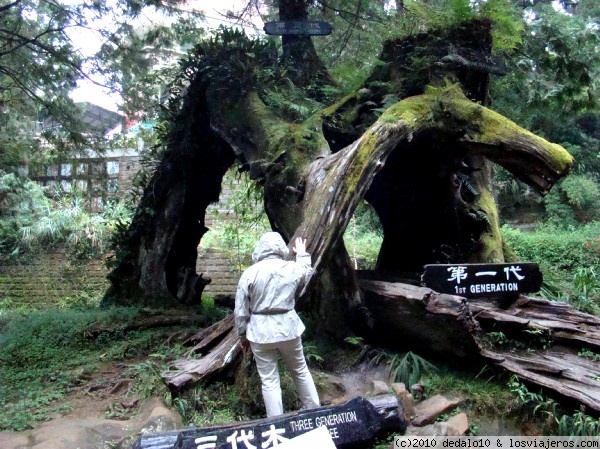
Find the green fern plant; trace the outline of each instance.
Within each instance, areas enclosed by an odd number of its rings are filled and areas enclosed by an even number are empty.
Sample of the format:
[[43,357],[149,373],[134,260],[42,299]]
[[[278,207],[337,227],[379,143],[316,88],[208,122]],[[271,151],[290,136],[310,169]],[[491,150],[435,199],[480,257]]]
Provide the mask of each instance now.
[[380,348],[366,347],[363,352],[369,357],[368,363],[371,365],[378,365],[384,362],[387,366],[390,374],[390,380],[394,382],[401,382],[408,386],[416,384],[425,375],[434,373],[438,371],[437,367],[422,357],[410,351],[404,354],[395,353],[389,352]]
[[402,382],[406,385],[410,386],[413,385],[419,381],[423,375],[436,372],[438,368],[427,360],[410,351],[403,355],[396,355],[390,360],[389,364],[392,374],[392,378],[397,382]]
[[304,342],[304,352],[307,363],[312,364],[319,366],[323,363],[324,359],[318,352],[317,344],[309,343]]
[[530,411],[531,416],[546,415],[553,417],[556,417],[558,413],[558,403],[552,399],[546,397],[541,393],[531,392],[519,379],[515,374],[509,378],[508,385],[511,392],[516,395],[519,405],[522,409]]
[[279,85],[270,89],[264,93],[264,98],[265,102],[273,112],[294,121],[299,122],[306,119],[316,112],[322,107],[321,103],[307,97],[306,91],[295,87],[289,79],[285,78],[283,84],[279,83]]
[[500,331],[496,331],[498,332],[491,332],[487,333],[487,337],[489,338],[490,342],[494,344],[499,346],[507,344],[509,341],[508,337],[502,332]]
[[577,411],[572,415],[563,415],[558,421],[557,419],[558,425],[557,435],[562,436],[596,436],[600,435],[600,419],[594,418],[585,414],[581,411]]
[[183,398],[179,397],[176,397],[172,399],[172,407],[177,411],[184,421],[187,421],[189,415],[191,410],[190,411],[190,406],[187,400]]

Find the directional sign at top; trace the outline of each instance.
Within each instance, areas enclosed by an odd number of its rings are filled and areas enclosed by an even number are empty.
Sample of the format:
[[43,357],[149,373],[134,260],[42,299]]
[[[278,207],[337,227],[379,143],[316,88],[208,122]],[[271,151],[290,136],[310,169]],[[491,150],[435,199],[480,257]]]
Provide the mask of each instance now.
[[273,21],[265,23],[264,30],[268,35],[330,35],[333,29],[329,23],[322,21],[303,21],[297,20],[295,21]]

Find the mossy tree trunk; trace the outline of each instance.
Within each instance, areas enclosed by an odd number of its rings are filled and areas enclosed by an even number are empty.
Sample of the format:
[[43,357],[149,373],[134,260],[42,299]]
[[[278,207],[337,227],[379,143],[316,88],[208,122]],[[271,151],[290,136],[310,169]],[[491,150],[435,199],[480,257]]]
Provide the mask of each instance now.
[[[177,102],[173,103],[169,132],[165,134],[163,156],[146,188],[135,217],[119,248],[107,299],[125,305],[141,302],[199,303],[203,282],[195,270],[197,246],[205,232],[204,215],[209,204],[218,200],[223,174],[235,164],[264,188],[264,207],[271,224],[289,242],[296,236],[307,237],[315,271],[297,305],[318,315],[321,328],[340,339],[352,332],[367,336],[379,336],[408,350],[421,344],[460,356],[486,360],[550,389],[561,383],[538,371],[545,361],[487,350],[480,339],[486,316],[511,328],[517,320],[524,329],[546,327],[545,318],[537,324],[538,307],[521,320],[489,306],[474,313],[465,299],[391,281],[418,281],[426,263],[501,262],[505,257],[497,209],[489,186],[494,164],[499,164],[544,195],[570,168],[574,160],[563,148],[530,133],[485,106],[490,73],[502,73],[502,65],[492,59],[490,30],[487,22],[475,22],[386,44],[375,71],[362,88],[303,120],[292,120],[268,104],[268,84],[254,74],[265,60],[277,65],[269,49],[231,32],[199,49],[184,67]],[[201,359],[179,361],[163,376],[174,389],[224,370],[241,352],[229,318],[205,333],[194,349],[205,355]],[[366,282],[353,268],[342,237],[357,206],[363,199],[371,203],[381,221],[384,236],[376,266]],[[584,382],[572,382],[570,396],[585,404],[597,403],[598,393],[590,373],[598,372],[583,366]],[[557,316],[555,328],[566,342],[599,343],[578,331],[564,337],[569,323]],[[577,315],[576,322],[597,326],[599,322]]]
[[[361,316],[364,309],[357,278],[345,251],[339,249],[343,234],[359,202],[364,198],[370,200],[382,221],[384,238],[374,276],[383,279],[407,278],[407,273],[420,275],[424,264],[439,262],[504,262],[503,245],[495,203],[489,189],[489,169],[480,153],[484,147],[489,158],[509,167],[504,158],[495,155],[506,153],[529,162],[534,153],[536,170],[521,165],[521,170],[511,168],[531,185],[542,191],[569,168],[571,160],[565,150],[534,135],[488,109],[467,99],[458,88],[430,88],[426,93],[403,100],[392,106],[352,144],[340,151],[312,162],[307,173],[302,205],[302,219],[293,236],[310,236],[308,249],[313,255],[316,282],[322,280],[317,291],[329,293],[319,302],[322,322],[336,318],[340,330],[344,316],[358,318],[354,323],[365,324],[369,316]],[[338,296],[332,296],[324,284],[321,274],[328,271],[327,282],[336,281]],[[447,143],[447,148],[439,148],[438,138]],[[414,164],[415,153],[422,160],[420,164]],[[404,176],[410,177],[414,184],[407,184]],[[435,152],[427,151],[427,140]],[[444,254],[436,254],[435,249],[448,251]],[[420,187],[426,190],[425,196],[419,192]],[[409,207],[415,207],[409,214],[405,213]]]
[[[425,263],[498,262],[504,259],[498,216],[489,185],[491,161],[502,165],[543,194],[569,169],[573,160],[563,148],[541,139],[485,107],[489,74],[501,72],[501,65],[492,59],[488,22],[475,23],[385,44],[380,64],[362,88],[302,121],[292,121],[269,107],[262,89],[253,88],[254,77],[247,75],[249,66],[260,63],[257,46],[244,39],[237,43],[244,64],[234,63],[210,77],[205,69],[230,63],[223,57],[233,55],[232,40],[222,40],[226,53],[209,46],[198,52],[197,63],[189,66],[189,79],[172,120],[172,128],[165,141],[165,154],[145,192],[136,216],[121,247],[119,263],[111,275],[112,286],[107,298],[127,305],[135,293],[147,302],[160,295],[185,303],[197,302],[202,280],[195,271],[196,248],[205,231],[204,213],[209,203],[217,201],[223,173],[237,161],[255,182],[264,186],[264,206],[272,227],[290,241],[296,236],[306,237],[316,271],[298,306],[317,312],[324,329],[340,337],[369,326],[371,318],[341,236],[360,201],[371,202],[381,221],[385,233],[374,276],[385,279],[418,279]],[[235,89],[226,90],[224,79],[235,80]],[[315,60],[310,56],[301,68],[309,67]]]

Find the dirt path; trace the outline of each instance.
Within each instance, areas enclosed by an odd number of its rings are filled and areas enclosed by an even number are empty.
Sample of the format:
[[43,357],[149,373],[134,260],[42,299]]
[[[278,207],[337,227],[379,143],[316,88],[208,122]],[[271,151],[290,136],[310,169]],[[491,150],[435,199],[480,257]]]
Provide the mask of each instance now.
[[60,402],[69,405],[70,411],[60,416],[55,416],[32,429],[21,432],[0,432],[0,449],[124,449],[131,447],[137,435],[142,429],[152,431],[170,430],[181,427],[182,423],[178,414],[166,408],[160,398],[152,398],[142,401],[127,397],[126,392],[133,382],[124,377],[126,366],[122,363],[105,361],[95,373],[83,377],[85,382],[65,396]]

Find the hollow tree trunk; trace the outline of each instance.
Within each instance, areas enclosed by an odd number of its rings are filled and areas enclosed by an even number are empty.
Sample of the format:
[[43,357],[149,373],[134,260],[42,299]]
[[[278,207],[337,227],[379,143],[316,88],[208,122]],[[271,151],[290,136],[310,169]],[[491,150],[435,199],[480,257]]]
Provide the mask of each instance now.
[[[199,53],[198,66],[189,65],[181,104],[175,111],[164,155],[146,191],[115,270],[111,274],[112,287],[108,295],[126,304],[134,290],[141,291],[147,301],[160,295],[186,303],[199,300],[195,287],[200,282],[194,268],[197,243],[205,231],[203,214],[208,204],[217,200],[223,174],[236,158],[254,181],[264,186],[264,206],[272,227],[290,241],[296,236],[307,237],[315,272],[299,304],[318,312],[325,329],[340,337],[370,324],[354,270],[341,237],[358,203],[364,198],[373,203],[384,227],[384,242],[378,259],[378,272],[397,277],[408,271],[418,275],[424,263],[503,260],[503,251],[496,208],[488,187],[489,159],[503,165],[542,193],[567,172],[573,161],[565,150],[530,133],[478,103],[485,96],[490,69],[468,61],[466,56],[490,56],[489,24],[475,22],[471,28],[465,26],[387,44],[382,54],[385,67],[367,80],[365,87],[297,124],[271,110],[252,86],[255,77],[247,77],[247,66],[259,60],[250,43],[241,42],[239,58],[246,58],[245,64],[233,64],[211,76],[214,65],[229,63],[213,46]],[[426,82],[434,83],[446,75],[454,76],[457,85],[425,89]],[[405,61],[428,60],[427,67],[407,67]],[[224,88],[223,72],[234,81],[231,93]],[[403,99],[389,106],[390,94]],[[227,40],[226,55],[233,53]],[[215,51],[215,61],[206,59]],[[406,83],[404,77],[419,81]]]
[[[210,132],[210,123],[201,105],[191,105],[192,127],[200,134],[196,136],[185,136],[178,144],[166,151],[145,189],[133,220],[117,253],[117,264],[108,277],[112,284],[103,298],[105,303],[128,305],[137,302],[152,305],[199,303],[203,287],[208,281],[196,272],[197,248],[202,237],[208,230],[204,224],[205,211],[209,204],[218,200],[223,176],[234,160],[234,153],[221,138]],[[213,163],[208,165],[203,163],[205,157],[213,158]]]
[[[376,270],[390,279],[411,272],[418,276],[424,263],[449,262],[497,262],[504,257],[496,207],[489,189],[489,162],[500,164],[543,194],[572,166],[572,157],[561,147],[536,136],[482,105],[485,101],[489,73],[500,71],[490,60],[489,24],[475,22],[472,30],[465,26],[386,44],[381,58],[384,63],[361,89],[298,124],[271,110],[252,86],[253,76],[247,76],[247,68],[258,59],[250,42],[242,42],[235,62],[212,74],[213,67],[231,62],[212,46],[199,53],[198,66],[189,65],[182,103],[175,111],[165,153],[146,191],[117,268],[111,274],[113,296],[125,301],[130,290],[139,289],[149,298],[160,294],[188,302],[198,298],[193,286],[199,281],[194,270],[196,245],[206,230],[202,215],[210,202],[217,200],[223,174],[236,158],[254,181],[264,186],[264,206],[272,227],[290,241],[297,236],[308,237],[308,249],[313,259],[314,273],[298,304],[318,312],[324,328],[339,337],[355,332],[380,331],[388,325],[404,343],[427,342],[428,347],[459,351],[461,355],[476,354],[524,376],[529,370],[521,361],[484,352],[477,338],[479,322],[463,301],[456,308],[446,296],[422,302],[423,310],[409,312],[408,317],[388,306],[390,294],[381,293],[383,306],[373,302],[373,292],[360,285],[343,243],[343,233],[360,200],[370,200],[382,222],[384,238]],[[165,374],[175,388],[227,367],[239,352],[236,337],[223,322],[203,348],[212,348],[201,361],[176,363],[177,372]],[[425,323],[422,333],[405,333],[415,317]],[[236,89],[231,93],[223,87],[225,74]],[[406,61],[430,61],[419,67],[407,67]],[[446,338],[445,326],[456,331],[455,340]],[[438,81],[448,76],[457,82],[453,86]],[[382,326],[381,318],[397,318]],[[225,56],[232,54],[227,40]],[[472,57],[480,54],[484,63]],[[400,101],[387,104],[394,97]]]
[[[388,335],[390,342],[395,336],[401,340],[418,341],[428,347],[438,348],[443,352],[456,351],[461,356],[479,353],[481,348],[476,340],[478,326],[464,300],[457,306],[450,295],[441,296],[437,302],[416,298],[426,306],[408,313],[396,307],[378,309],[377,303],[362,300],[361,290],[372,290],[359,285],[356,273],[340,252],[341,237],[358,203],[363,197],[380,171],[385,169],[386,161],[392,152],[402,152],[414,137],[452,125],[453,132],[457,132],[457,123],[468,123],[468,138],[458,132],[456,146],[466,139],[469,146],[484,141],[486,145],[517,155],[531,151],[546,155],[539,163],[545,165],[537,170],[548,172],[548,178],[542,181],[536,176],[527,179],[530,183],[542,189],[552,176],[557,177],[569,166],[559,167],[564,151],[561,147],[553,145],[506,121],[505,126],[511,126],[513,132],[508,139],[501,129],[494,126],[499,115],[484,107],[468,100],[458,91],[443,93],[431,92],[404,100],[391,108],[353,144],[334,154],[316,159],[307,169],[303,193],[294,210],[302,212],[301,216],[294,216],[295,231],[290,240],[297,236],[309,236],[307,250],[313,255],[313,274],[305,290],[305,295],[320,286],[320,293],[327,292],[328,282],[337,287],[339,296],[326,296],[320,300],[319,309],[325,322],[338,329],[334,334],[342,336],[346,330],[342,322],[326,321],[349,316],[360,316],[362,310],[368,310],[371,316],[362,316],[364,321],[357,320],[358,329],[362,331],[369,326],[366,319],[373,319],[378,333]],[[503,246],[496,222],[487,222],[488,231],[480,238],[477,254],[493,255]],[[223,355],[235,351],[236,341],[230,334],[219,352],[219,364]],[[282,172],[277,169],[274,173],[267,170],[265,174],[273,184],[281,181],[278,175]],[[343,281],[330,279],[332,267],[341,271]],[[275,215],[273,222],[289,224],[289,214],[280,219]],[[379,295],[384,298],[397,294],[384,291]],[[415,321],[407,320],[404,315],[417,320],[420,326],[413,328]],[[426,296],[432,293],[418,293],[426,289],[416,289],[416,295]],[[466,117],[477,117],[477,121],[467,121]],[[290,229],[284,227],[285,235],[290,236]],[[270,214],[280,210],[274,206]],[[390,285],[395,289],[404,284]],[[390,321],[382,322],[382,316]],[[331,257],[337,257],[332,264]],[[458,320],[459,325],[451,325]]]

